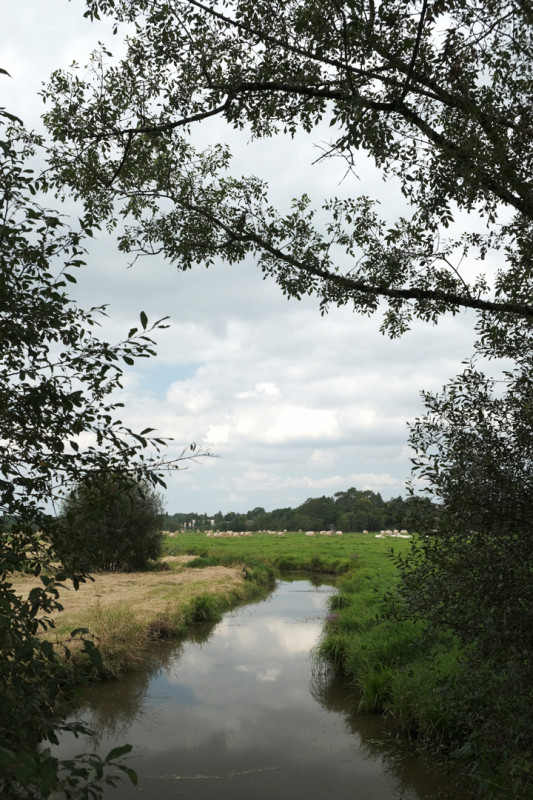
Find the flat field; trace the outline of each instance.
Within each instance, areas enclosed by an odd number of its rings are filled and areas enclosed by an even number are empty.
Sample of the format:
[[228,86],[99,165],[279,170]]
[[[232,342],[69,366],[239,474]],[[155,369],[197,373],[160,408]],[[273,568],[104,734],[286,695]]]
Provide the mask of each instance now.
[[375,534],[345,533],[341,536],[320,536],[309,537],[300,532],[286,532],[283,537],[264,533],[255,533],[251,536],[236,536],[224,538],[207,537],[205,533],[176,533],[176,538],[165,537],[164,552],[168,555],[196,554],[207,562],[215,559],[222,563],[228,563],[235,559],[248,563],[259,561],[282,570],[299,570],[340,574],[365,566],[372,570],[381,570],[381,574],[395,575],[395,569],[388,555],[392,552],[403,552],[410,547],[410,540],[389,537],[377,539]]

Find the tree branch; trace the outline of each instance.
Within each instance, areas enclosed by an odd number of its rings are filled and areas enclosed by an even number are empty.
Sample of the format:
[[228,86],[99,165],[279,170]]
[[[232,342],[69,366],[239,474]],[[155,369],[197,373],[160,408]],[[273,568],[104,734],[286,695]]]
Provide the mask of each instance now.
[[204,111],[172,122],[164,123],[160,125],[151,125],[138,127],[126,128],[120,131],[121,135],[126,134],[130,135],[141,134],[161,133],[173,130],[179,127],[185,126],[193,122],[201,121],[208,118],[222,113],[229,108],[234,98],[232,93],[228,92],[228,96],[225,102],[215,108],[208,111]]
[[406,97],[410,87],[409,86],[418,54],[420,46],[424,23],[427,10],[427,0],[424,0],[418,25],[416,39],[412,55],[401,96],[401,102],[403,102]]
[[372,284],[330,271],[313,264],[300,260],[278,248],[257,234],[249,231],[243,232],[228,225],[213,214],[192,203],[180,201],[180,205],[189,211],[198,214],[223,231],[234,241],[253,244],[261,251],[268,253],[298,271],[317,277],[349,294],[359,293],[369,296],[376,296],[407,301],[432,301],[462,308],[499,313],[510,313],[533,319],[533,306],[512,301],[498,302],[452,293],[437,289],[433,290],[413,287],[403,289],[390,287],[382,284]]

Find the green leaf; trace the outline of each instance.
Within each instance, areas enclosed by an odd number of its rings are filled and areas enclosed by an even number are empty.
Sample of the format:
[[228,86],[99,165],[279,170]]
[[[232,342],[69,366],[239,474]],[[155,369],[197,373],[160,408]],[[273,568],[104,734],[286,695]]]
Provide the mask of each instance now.
[[132,751],[132,745],[126,744],[112,749],[105,758],[105,762],[108,763],[129,753]]
[[132,769],[124,765],[120,764],[119,763],[118,768],[127,775],[132,784],[136,786],[138,785],[138,776],[136,772]]
[[146,314],[144,311],[140,311],[140,319],[143,330],[147,330],[146,329],[148,323],[148,319]]

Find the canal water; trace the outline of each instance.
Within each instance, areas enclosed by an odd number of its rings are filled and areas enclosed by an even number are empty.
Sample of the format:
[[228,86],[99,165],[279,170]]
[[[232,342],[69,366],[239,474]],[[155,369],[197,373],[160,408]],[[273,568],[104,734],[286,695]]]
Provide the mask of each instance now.
[[319,670],[311,654],[322,630],[328,596],[336,590],[330,585],[290,579],[281,581],[270,597],[227,613],[219,624],[197,627],[185,641],[156,643],[152,657],[143,669],[118,682],[106,682],[86,692],[82,709],[75,716],[85,718],[96,735],[94,741],[62,739],[60,756],[64,758],[93,749],[104,755],[115,746],[129,742],[134,752],[127,762],[139,775],[138,788],[125,781],[116,789],[109,789],[105,798],[157,800],[278,800],[335,798],[342,800],[427,800],[438,797],[465,800],[469,797],[453,784],[453,778],[402,749],[377,716],[356,714],[357,699],[352,688]]

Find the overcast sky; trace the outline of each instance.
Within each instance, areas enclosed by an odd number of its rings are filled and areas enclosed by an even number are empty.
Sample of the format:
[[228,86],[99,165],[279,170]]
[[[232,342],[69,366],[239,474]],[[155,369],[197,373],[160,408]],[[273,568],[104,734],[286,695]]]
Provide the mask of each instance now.
[[[175,440],[170,452],[192,441],[211,449],[218,457],[191,465],[189,469],[169,477],[165,498],[167,512],[222,512],[298,505],[307,498],[355,488],[379,491],[385,499],[402,493],[410,473],[407,422],[423,412],[420,389],[436,390],[461,369],[461,361],[473,354],[473,316],[462,314],[432,327],[418,323],[401,340],[391,341],[379,333],[380,318],[360,318],[343,308],[321,318],[316,300],[287,301],[275,284],[264,280],[252,260],[233,267],[222,264],[182,273],[160,259],[144,259],[131,268],[111,237],[102,236],[91,245],[86,271],[80,278],[78,293],[85,305],[109,303],[109,316],[104,329],[106,337],[122,338],[143,309],[151,319],[168,315],[172,326],[158,336],[158,357],[137,367],[129,368],[124,381],[125,422],[139,429],[150,426]],[[36,93],[51,71],[76,59],[81,64],[100,39],[117,46],[106,25],[83,20],[83,0],[2,0],[1,65],[11,73],[11,79],[1,77],[1,104],[22,117],[30,128],[38,125],[43,106]],[[393,220],[403,205],[395,187],[385,183],[363,156],[357,169],[359,177],[342,180],[345,170],[340,159],[313,166],[321,136],[251,143],[214,121],[194,131],[196,144],[227,140],[232,146],[235,172],[258,175],[269,180],[273,199],[282,206],[305,191],[318,202],[335,194],[350,195],[369,194],[380,198],[383,212]]]

